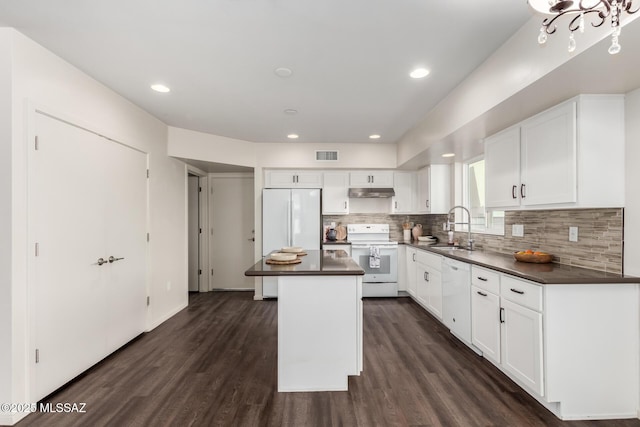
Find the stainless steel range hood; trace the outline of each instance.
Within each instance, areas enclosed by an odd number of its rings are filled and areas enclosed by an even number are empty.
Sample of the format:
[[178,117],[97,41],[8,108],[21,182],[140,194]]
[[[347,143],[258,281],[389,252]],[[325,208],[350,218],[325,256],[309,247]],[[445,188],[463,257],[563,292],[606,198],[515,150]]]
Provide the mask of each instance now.
[[348,196],[351,198],[389,198],[395,196],[394,188],[349,188]]

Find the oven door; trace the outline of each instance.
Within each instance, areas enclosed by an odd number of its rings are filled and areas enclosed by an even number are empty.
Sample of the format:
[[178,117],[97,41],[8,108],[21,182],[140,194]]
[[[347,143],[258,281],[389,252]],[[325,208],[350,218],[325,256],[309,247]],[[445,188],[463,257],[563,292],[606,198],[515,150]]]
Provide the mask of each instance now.
[[[382,245],[356,244],[352,244],[352,257],[365,272],[362,282],[369,283],[374,283],[397,282],[397,246],[390,246],[386,247]],[[380,260],[380,268],[370,268],[370,246],[376,246],[379,248]]]

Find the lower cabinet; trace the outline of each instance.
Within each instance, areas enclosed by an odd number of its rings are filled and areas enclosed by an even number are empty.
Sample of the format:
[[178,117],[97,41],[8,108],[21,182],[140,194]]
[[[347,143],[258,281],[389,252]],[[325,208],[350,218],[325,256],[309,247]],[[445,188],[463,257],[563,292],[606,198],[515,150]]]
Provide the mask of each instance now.
[[417,293],[416,298],[423,306],[439,319],[442,320],[443,299],[442,278],[442,257],[425,251],[420,250],[416,252],[417,266],[416,271]]
[[483,356],[492,362],[560,419],[604,419],[637,417],[637,403],[640,396],[640,388],[637,382],[638,370],[637,360],[629,348],[638,348],[640,332],[638,317],[638,284],[563,284],[541,285],[506,274],[473,265],[471,295],[472,325],[472,343],[483,352]]
[[415,248],[407,247],[406,252],[406,289],[410,296],[417,299],[417,258],[416,260],[417,251]]
[[501,363],[501,337],[500,314],[500,300],[499,296],[484,289],[472,285],[471,290],[471,308],[472,318],[471,323],[472,343],[482,351],[484,357],[496,364]]
[[544,396],[543,377],[542,328],[542,314],[535,311],[503,299],[501,300],[502,320],[502,329],[501,333],[502,347],[501,362],[504,369],[519,380],[536,394],[540,396]]

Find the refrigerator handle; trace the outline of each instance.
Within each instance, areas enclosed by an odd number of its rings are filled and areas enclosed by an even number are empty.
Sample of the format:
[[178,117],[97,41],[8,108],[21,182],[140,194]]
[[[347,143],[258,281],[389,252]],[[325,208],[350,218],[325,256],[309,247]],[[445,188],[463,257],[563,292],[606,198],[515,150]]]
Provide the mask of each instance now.
[[291,229],[292,223],[291,225],[292,220],[291,215],[292,217],[292,203],[290,199],[289,199],[287,203],[287,244],[288,246],[292,246],[291,235]]

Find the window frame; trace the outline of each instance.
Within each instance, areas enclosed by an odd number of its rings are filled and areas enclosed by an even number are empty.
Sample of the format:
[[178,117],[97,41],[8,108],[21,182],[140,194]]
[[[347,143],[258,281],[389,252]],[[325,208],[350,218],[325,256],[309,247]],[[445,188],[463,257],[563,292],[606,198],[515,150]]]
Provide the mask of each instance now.
[[[504,218],[505,213],[501,210],[497,210],[487,209],[486,204],[484,207],[485,216],[484,227],[476,225],[472,227],[470,223],[469,226],[472,233],[493,235],[505,236],[504,219],[501,223],[501,226],[496,225],[494,221],[490,220],[495,216]],[[470,200],[471,191],[470,190],[470,166],[473,164],[484,160],[484,155],[479,155],[464,161],[462,169],[462,200],[465,207],[470,210],[471,205]],[[468,227],[463,225],[464,231],[468,231]]]

